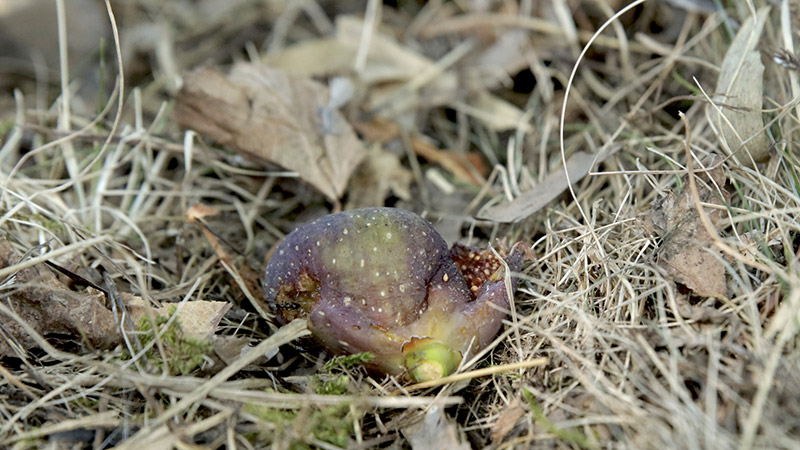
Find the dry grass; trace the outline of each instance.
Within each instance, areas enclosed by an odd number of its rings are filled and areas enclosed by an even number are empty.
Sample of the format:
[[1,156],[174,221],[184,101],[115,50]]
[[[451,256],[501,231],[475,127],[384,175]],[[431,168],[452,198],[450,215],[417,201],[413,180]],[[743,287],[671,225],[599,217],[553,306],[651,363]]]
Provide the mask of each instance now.
[[[286,231],[335,207],[297,179],[264,168],[175,127],[170,112],[175,76],[204,62],[228,63],[331,32],[335,15],[368,11],[362,2],[237,2],[235,18],[181,0],[163,4],[140,0],[113,7],[122,24],[122,54],[126,36],[141,36],[154,22],[170,33],[168,44],[146,43],[124,59],[108,44],[104,67],[109,87],[120,65],[127,65],[124,88],[90,93],[62,81],[59,100],[47,96],[36,78],[20,76],[14,102],[4,98],[0,168],[0,229],[22,254],[44,242],[48,249],[0,271],[0,295],[15,288],[10,274],[48,259],[102,286],[157,302],[212,299],[233,303],[219,333],[249,339],[258,350],[221,369],[210,362],[185,376],[153,363],[166,351],[159,338],[142,350],[133,338],[113,349],[97,350],[36,336],[41,349],[0,360],[0,446],[12,448],[61,447],[138,447],[202,445],[209,448],[370,447],[403,446],[403,432],[437,401],[473,447],[750,448],[800,448],[800,268],[800,186],[798,156],[798,78],[791,51],[781,53],[787,67],[773,62],[773,52],[789,47],[784,37],[796,38],[796,2],[791,10],[772,9],[760,46],[764,63],[764,116],[771,145],[770,160],[751,169],[740,153],[724,162],[731,197],[716,228],[716,243],[723,245],[728,298],[701,298],[673,282],[658,261],[659,239],[646,232],[642,221],[652,202],[669,192],[687,190],[687,135],[695,171],[706,155],[723,153],[706,110],[725,52],[739,23],[754,12],[749,2],[731,2],[725,14],[686,13],[667,2],[648,1],[611,25],[595,42],[577,71],[566,103],[564,147],[559,146],[559,120],[568,78],[583,44],[625,2],[568,0],[548,2],[497,2],[491,13],[472,12],[434,19],[471,2],[400,2],[399,8],[382,7],[382,22],[406,46],[441,62],[440,69],[463,77],[451,105],[464,100],[476,89],[488,90],[520,107],[531,126],[528,131],[496,131],[467,110],[419,103],[401,114],[408,128],[387,145],[414,174],[413,200],[394,199],[397,206],[425,212],[448,236],[530,242],[532,252],[504,334],[475,368],[549,358],[547,366],[514,369],[409,393],[398,380],[371,378],[358,367],[321,368],[328,356],[296,338],[305,332],[300,324],[279,330],[257,311],[259,293],[243,268],[261,272],[266,254]],[[613,153],[558,199],[515,225],[473,219],[480,206],[505,202],[530,189],[566,157],[579,150]],[[497,172],[481,189],[453,179],[448,171],[413,157],[409,134],[422,133],[457,154],[477,149]],[[515,70],[466,79],[480,54],[511,30],[524,30],[519,54],[506,54]],[[204,221],[231,257],[232,265],[223,265],[200,226],[186,222],[187,209],[198,202],[213,206],[221,213]],[[104,104],[99,116],[84,105]],[[469,40],[470,52],[452,51]],[[3,321],[14,320],[5,306]]]

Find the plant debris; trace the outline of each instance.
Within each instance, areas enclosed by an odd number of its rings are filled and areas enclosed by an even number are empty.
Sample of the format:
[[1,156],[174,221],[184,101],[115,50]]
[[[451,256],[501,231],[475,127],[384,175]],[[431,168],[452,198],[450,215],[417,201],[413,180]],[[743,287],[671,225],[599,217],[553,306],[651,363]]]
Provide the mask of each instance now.
[[712,118],[712,122],[719,131],[719,137],[722,148],[730,151],[741,164],[752,167],[754,162],[763,162],[769,155],[770,144],[764,130],[762,117],[763,81],[764,68],[758,48],[770,8],[764,7],[759,10],[756,16],[747,17],[727,51],[721,66],[714,97],[715,104],[708,104],[707,110]]
[[[17,356],[24,355],[26,351],[41,347],[37,337],[57,337],[62,339],[66,337],[94,348],[107,348],[117,342],[119,337],[113,312],[106,306],[104,294],[95,290],[80,292],[72,291],[59,281],[53,272],[42,263],[17,270],[2,281],[2,295],[4,308],[14,314],[3,313],[2,333],[4,338],[0,340],[0,356]],[[0,237],[0,269],[17,265],[22,259],[5,238]],[[31,331],[37,334],[32,336]]]
[[[677,195],[670,191],[661,199],[654,201],[645,219],[645,226],[648,230],[662,236],[658,249],[658,260],[675,282],[687,286],[695,295],[722,298],[727,298],[727,289],[725,271],[726,263],[714,240],[703,224],[693,195],[686,180],[692,174],[687,174],[682,181],[683,190]],[[708,216],[712,224],[717,225],[723,216],[725,206],[729,200],[728,193],[725,189],[726,178],[720,157],[712,157],[703,162],[703,167],[711,169],[698,176],[698,190],[701,203],[710,206],[703,206],[704,213]]]
[[[203,67],[187,75],[176,100],[175,118],[181,126],[195,130],[262,163],[271,162],[293,171],[333,201],[337,201],[344,192],[351,174],[366,155],[365,149],[345,119],[335,110],[325,109],[328,104],[328,89],[319,83],[307,78],[290,75],[280,70],[261,65],[241,63],[234,66],[227,76],[213,67]],[[326,125],[321,111],[325,111],[330,122]]]

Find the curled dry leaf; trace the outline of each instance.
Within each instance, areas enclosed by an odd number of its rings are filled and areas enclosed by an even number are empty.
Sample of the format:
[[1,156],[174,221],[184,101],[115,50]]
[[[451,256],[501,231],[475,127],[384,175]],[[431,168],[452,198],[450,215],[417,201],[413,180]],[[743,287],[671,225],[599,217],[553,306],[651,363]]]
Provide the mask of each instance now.
[[183,87],[176,98],[175,117],[180,126],[193,129],[257,161],[271,162],[293,171],[333,201],[337,201],[343,194],[351,174],[366,155],[365,149],[348,123],[337,111],[327,108],[329,93],[328,87],[310,79],[290,75],[283,71],[256,64],[240,63],[235,66],[227,76],[212,67],[203,67],[187,75]]
[[[113,314],[104,304],[105,300],[103,294],[94,290],[78,292],[69,289],[43,264],[21,269],[3,281],[3,303],[44,338],[51,336],[72,336],[76,340],[83,340],[94,347],[107,348],[117,342],[118,335]],[[0,338],[0,356],[15,356],[13,345],[19,344],[23,351],[38,347],[36,340],[13,318],[2,316],[2,324],[3,338]],[[0,268],[9,267],[19,263],[21,258],[8,241],[0,236]]]
[[[664,197],[653,202],[644,220],[647,231],[661,236],[662,240],[657,253],[659,262],[675,282],[684,285],[697,295],[711,297],[726,298],[725,265],[715,244],[702,222],[686,177],[684,177],[682,194],[676,196],[671,192]],[[720,165],[704,174],[696,171],[698,191],[701,203],[723,206],[728,200],[728,194],[724,187],[726,179],[723,169]],[[706,207],[704,211],[714,226],[719,222],[723,209]],[[704,162],[703,167],[713,167],[719,163],[720,157],[711,157]]]
[[[750,16],[741,27],[726,54],[721,66],[714,99],[716,105],[707,105],[711,121],[717,127],[723,149],[730,149],[741,163],[748,166],[752,165],[751,161],[760,162],[768,157],[770,143],[763,130],[764,126],[762,117],[763,77],[764,67],[761,61],[760,53],[757,48],[770,8],[765,6],[759,10],[755,18]],[[749,155],[740,151],[742,147]]]

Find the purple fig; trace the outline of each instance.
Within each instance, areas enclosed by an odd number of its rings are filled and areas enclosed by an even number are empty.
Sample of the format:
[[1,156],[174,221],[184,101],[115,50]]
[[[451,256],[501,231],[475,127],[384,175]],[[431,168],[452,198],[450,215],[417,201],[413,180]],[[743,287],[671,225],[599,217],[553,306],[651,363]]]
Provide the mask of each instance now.
[[[389,374],[405,375],[412,381],[432,380],[451,374],[467,354],[474,354],[490,343],[501,327],[509,305],[502,264],[491,251],[457,245],[451,250],[429,222],[411,212],[392,208],[366,208],[329,215],[301,226],[287,236],[278,246],[268,264],[265,275],[265,290],[270,305],[283,322],[305,317],[313,334],[327,349],[339,354],[370,352],[375,356],[370,367]],[[516,250],[505,260],[511,271],[519,270],[523,252]]]

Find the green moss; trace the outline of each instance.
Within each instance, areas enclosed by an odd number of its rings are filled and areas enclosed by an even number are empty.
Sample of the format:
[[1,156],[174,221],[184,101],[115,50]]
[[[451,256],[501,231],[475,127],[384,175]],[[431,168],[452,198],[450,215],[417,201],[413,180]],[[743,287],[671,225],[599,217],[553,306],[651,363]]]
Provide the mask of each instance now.
[[79,408],[83,408],[87,410],[97,410],[99,401],[94,397],[78,397],[71,401],[72,405]]
[[270,444],[277,442],[288,443],[288,449],[299,450],[315,448],[314,441],[322,441],[340,447],[347,447],[350,441],[350,437],[353,433],[352,422],[349,405],[340,405],[318,408],[311,406],[298,410],[284,410],[256,404],[245,404],[243,411],[257,417],[272,426],[265,427],[255,438]]
[[314,381],[318,386],[314,389],[316,393],[326,395],[342,395],[347,394],[350,381],[350,376],[343,374],[337,375],[323,377],[319,376],[314,377]]
[[350,355],[338,356],[326,362],[322,369],[325,372],[331,373],[338,368],[345,370],[370,363],[374,359],[374,355],[370,352],[363,352]]
[[374,353],[366,352],[349,355],[337,356],[325,363],[320,374],[313,376],[311,379],[315,393],[326,395],[342,395],[347,394],[350,386],[351,378],[346,372],[350,369],[367,364],[374,359]]
[[[147,345],[155,339],[155,333],[158,329],[164,353],[163,357],[155,344],[146,354],[147,360],[162,370],[166,366],[170,374],[178,374],[185,375],[191,372],[201,365],[205,357],[214,349],[208,341],[189,338],[184,335],[177,316],[169,323],[170,318],[176,313],[176,307],[170,307],[168,316],[155,316],[155,325],[149,317],[143,317],[138,325],[139,340],[143,347]],[[131,355],[127,352],[122,359],[130,359]]]
[[45,228],[53,233],[58,236],[63,236],[67,234],[67,230],[62,221],[52,220],[41,214],[36,214],[30,215],[30,219],[37,221]]
[[[340,447],[347,447],[350,443],[353,432],[353,409],[347,404],[323,407],[307,406],[299,410],[288,410],[253,404],[246,404],[243,411],[256,416],[268,424],[257,435],[250,437],[258,441],[259,445],[288,445],[288,448],[297,450],[317,448],[313,443],[321,441]],[[352,380],[347,371],[369,363],[374,359],[374,355],[369,352],[335,357],[325,364],[320,373],[311,377],[309,390],[321,395],[343,395],[349,392]]]

